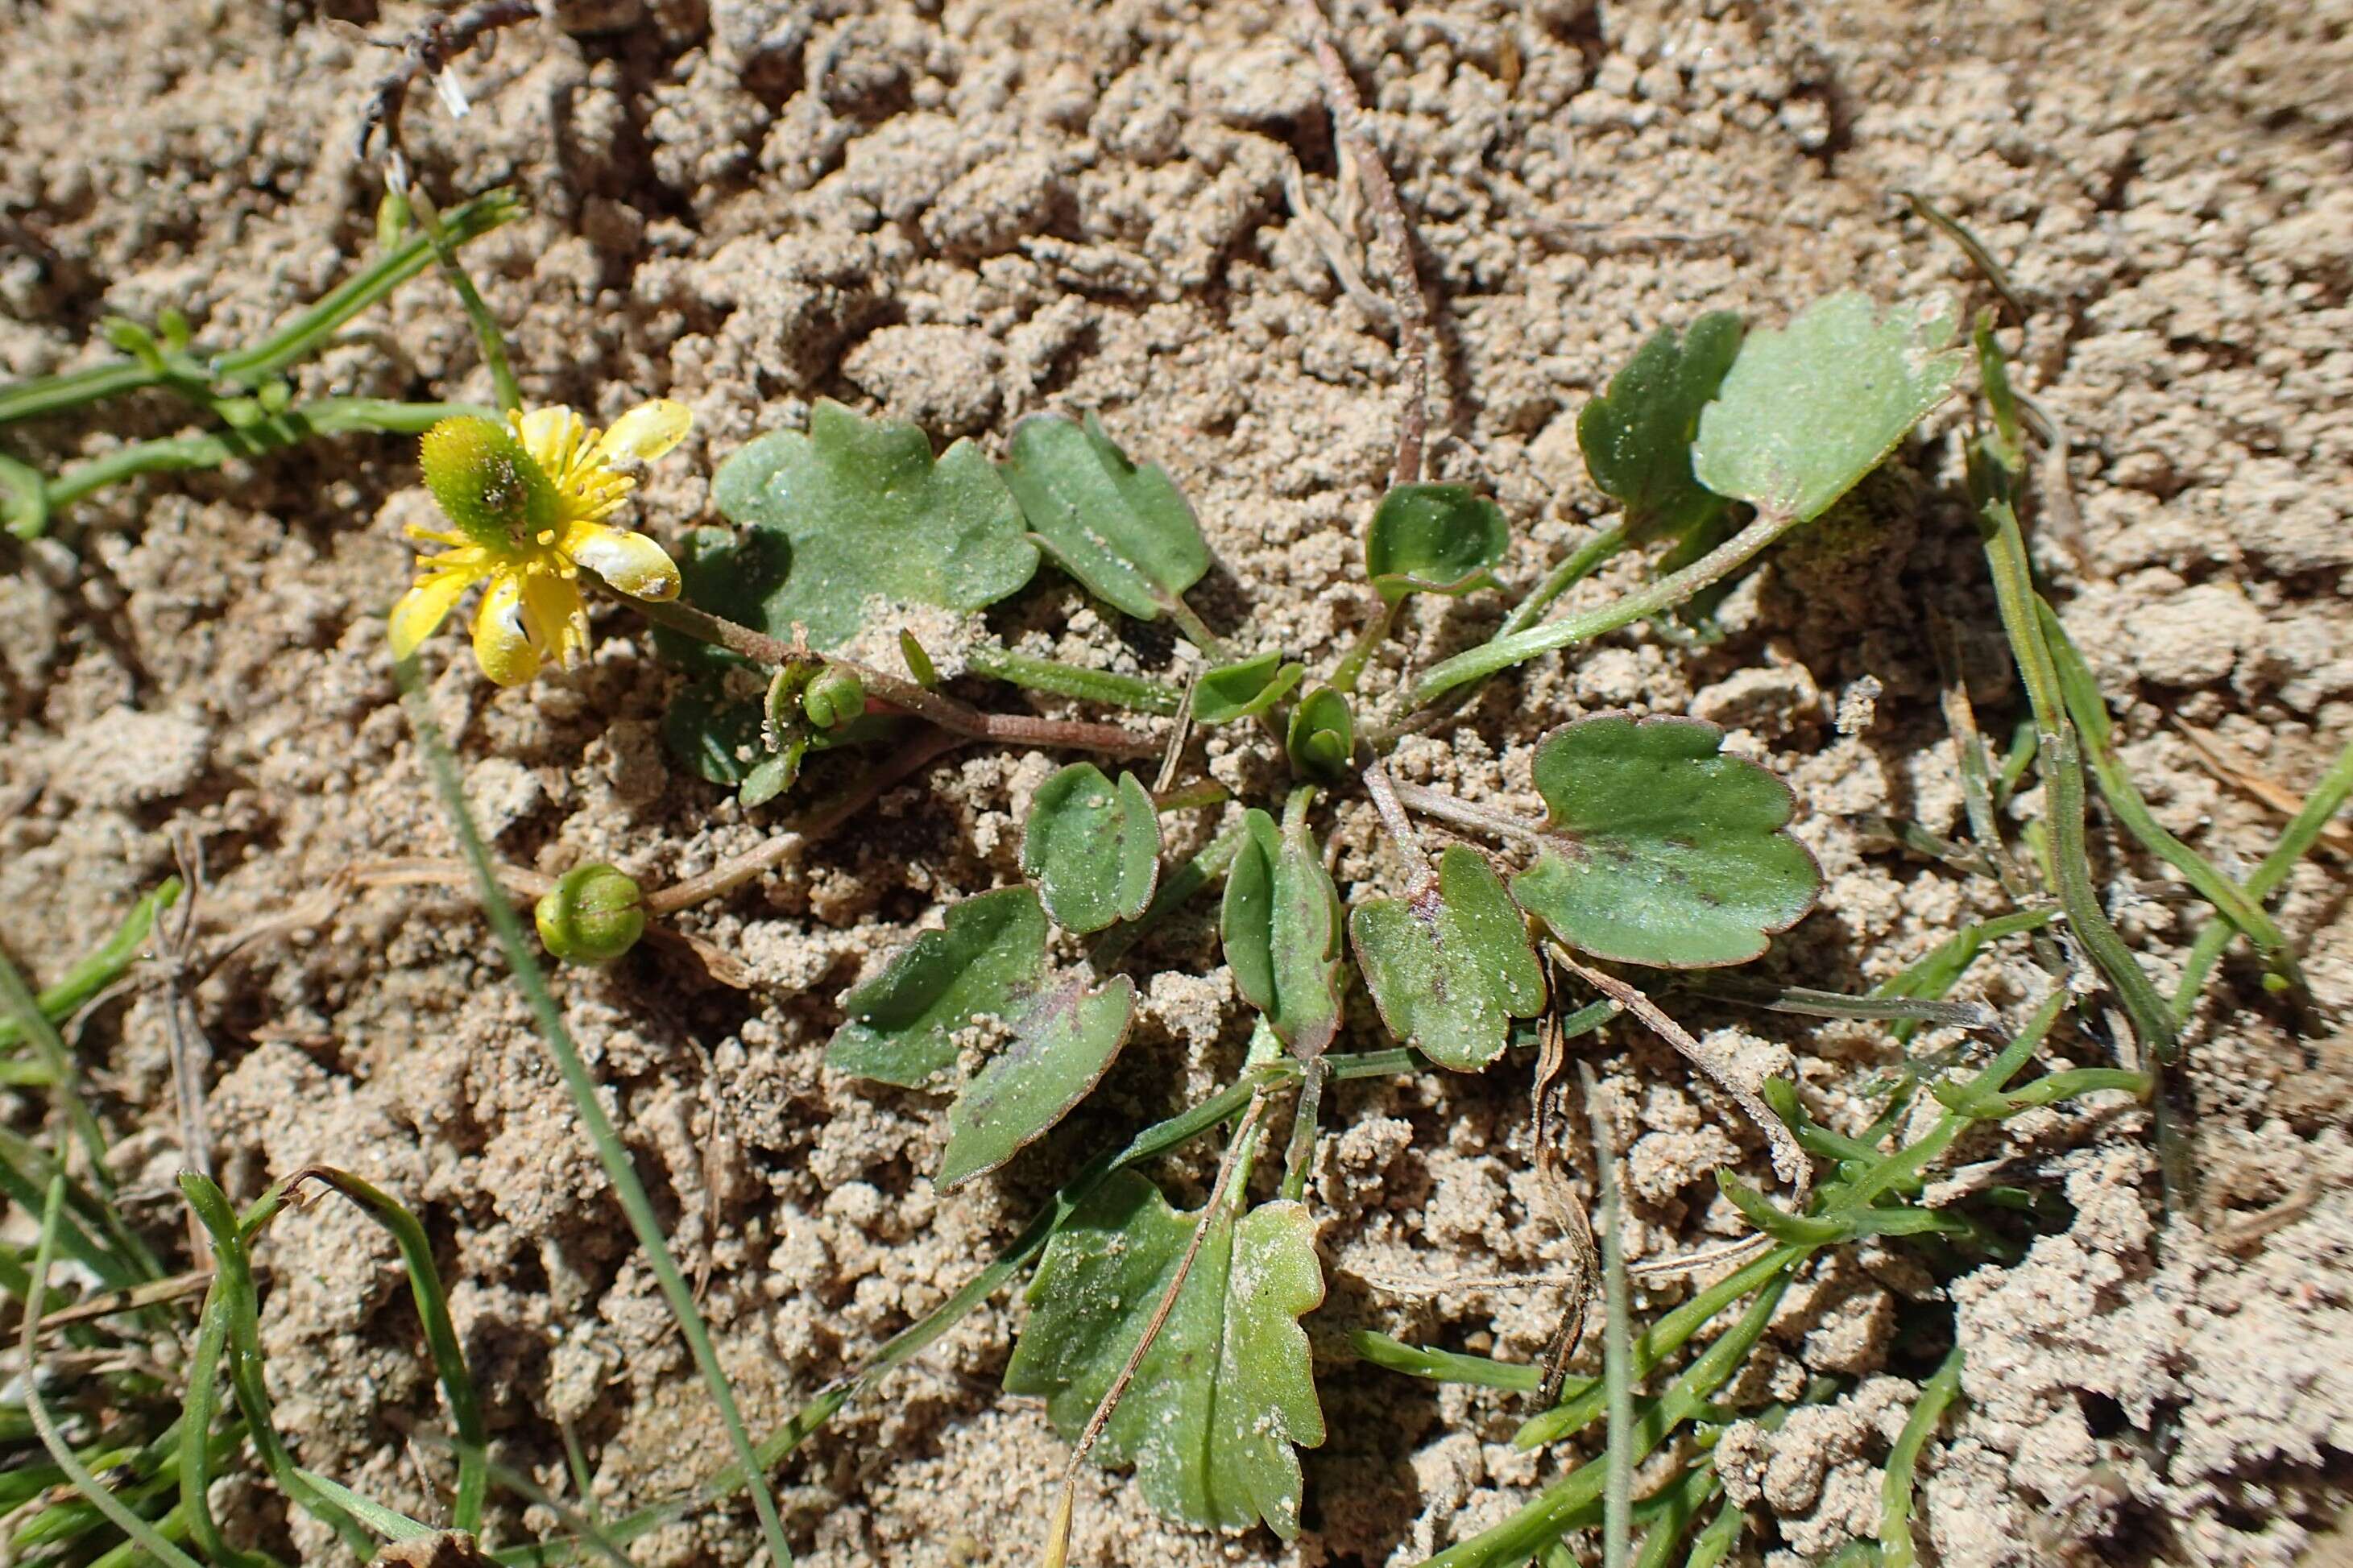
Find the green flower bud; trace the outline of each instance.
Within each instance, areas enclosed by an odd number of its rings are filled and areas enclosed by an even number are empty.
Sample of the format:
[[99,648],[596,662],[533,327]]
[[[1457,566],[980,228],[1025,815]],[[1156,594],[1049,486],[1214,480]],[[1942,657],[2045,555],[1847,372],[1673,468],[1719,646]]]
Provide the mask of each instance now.
[[861,681],[854,676],[829,666],[813,676],[800,696],[802,710],[808,721],[819,731],[831,731],[864,713],[866,699]]
[[563,961],[597,965],[612,963],[634,946],[645,931],[646,918],[637,882],[607,864],[586,864],[571,869],[534,907],[535,926],[547,951]]
[[439,421],[427,430],[420,442],[420,460],[426,483],[443,511],[470,541],[495,550],[506,550],[535,540],[558,525],[560,510],[555,485],[505,427],[480,416],[458,416]]

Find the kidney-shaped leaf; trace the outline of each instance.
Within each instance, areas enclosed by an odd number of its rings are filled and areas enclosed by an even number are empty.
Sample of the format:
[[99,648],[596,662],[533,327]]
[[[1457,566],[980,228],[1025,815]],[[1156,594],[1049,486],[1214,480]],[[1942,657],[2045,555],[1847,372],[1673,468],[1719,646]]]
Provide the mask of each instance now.
[[987,458],[969,441],[957,441],[934,462],[927,437],[913,425],[869,419],[837,403],[821,400],[811,409],[808,432],[777,431],[757,437],[721,464],[712,480],[713,501],[748,533],[733,544],[699,552],[686,582],[689,600],[786,638],[799,623],[817,649],[835,648],[863,627],[870,600],[929,605],[962,611],[976,610],[1021,588],[1035,572],[1038,552],[1025,533],[1020,509]]
[[1741,345],[1742,321],[1731,311],[1704,315],[1683,335],[1670,325],[1656,331],[1610,382],[1605,395],[1590,401],[1577,416],[1577,430],[1587,467],[1596,484],[1622,505],[1625,534],[1636,544],[1683,535],[1704,526],[1725,509],[1726,500],[1694,479],[1691,450],[1704,408],[1715,395]]
[[1263,713],[1298,685],[1305,674],[1305,666],[1296,663],[1284,664],[1279,649],[1206,671],[1194,686],[1192,717],[1202,724],[1218,725]]
[[1115,786],[1093,763],[1077,763],[1058,771],[1036,792],[1027,821],[1021,850],[1021,868],[1037,885],[1049,914],[1066,930],[1085,934],[1141,915],[1149,905],[1157,880],[1160,838],[1157,814],[1149,794],[1132,773],[1123,773]]
[[1747,962],[1764,953],[1771,934],[1790,927],[1811,908],[1820,890],[1821,876],[1810,852],[1785,830],[1794,805],[1788,786],[1762,766],[1719,753],[1720,729],[1689,718],[1600,715],[1564,726],[1540,742],[1534,762],[1535,783],[1550,808],[1546,848],[1511,884],[1512,895],[1569,946],[1599,957],[1660,968],[1712,968]]
[[1048,925],[1037,894],[1025,885],[968,898],[947,907],[943,928],[923,932],[892,958],[881,973],[849,991],[841,1000],[848,1017],[828,1045],[826,1062],[837,1070],[903,1087],[920,1086],[954,1064],[960,1049],[955,1037],[984,1014],[1011,1023],[1027,1010],[1044,964]]
[[949,1140],[935,1184],[947,1189],[1000,1165],[1075,1108],[1098,1082],[1125,1039],[1135,993],[1133,981],[1123,974],[1100,989],[1089,989],[1082,980],[1072,980],[1036,1002],[1019,1022],[1015,1037],[963,1088],[948,1114]]
[[1883,319],[1868,296],[1851,290],[1817,301],[1782,330],[1751,332],[1700,420],[1692,461],[1696,479],[1718,494],[1748,501],[1767,516],[1802,521],[1816,518],[1890,454],[1915,425],[1950,393],[1966,355],[1952,344],[1958,322],[1951,301],[1940,299],[1892,309]]
[[1482,854],[1457,844],[1440,853],[1436,880],[1408,900],[1372,900],[1352,911],[1351,931],[1357,961],[1384,1022],[1392,1033],[1444,1068],[1475,1071],[1495,1059],[1507,1045],[1511,1019],[1534,1017],[1546,996],[1543,972],[1531,945],[1524,917]]
[[1493,583],[1493,569],[1502,562],[1509,548],[1509,530],[1501,509],[1492,500],[1460,484],[1410,484],[1395,487],[1383,497],[1369,524],[1364,545],[1367,578],[1385,601],[1392,603],[1418,591],[1457,595]]
[[1176,486],[1158,465],[1134,465],[1090,414],[1083,426],[1060,416],[1039,415],[1023,421],[1015,431],[1001,472],[1034,534],[1054,558],[1092,592],[1130,616],[1152,621],[1206,573],[1210,559],[1195,515]]
[[[1237,1190],[1213,1216],[1173,1308],[1092,1453],[1100,1463],[1134,1466],[1143,1495],[1158,1511],[1198,1527],[1236,1530],[1263,1522],[1287,1540],[1298,1532],[1302,1477],[1293,1446],[1318,1447],[1324,1434],[1302,1316],[1321,1303],[1324,1289],[1309,1214],[1298,1202],[1270,1202],[1236,1219]],[[1199,1215],[1176,1212],[1151,1182],[1129,1171],[1114,1175],[1052,1236],[1028,1294],[1031,1312],[1005,1374],[1007,1392],[1046,1396],[1050,1416],[1064,1436],[1076,1437],[1133,1352],[1191,1240]]]

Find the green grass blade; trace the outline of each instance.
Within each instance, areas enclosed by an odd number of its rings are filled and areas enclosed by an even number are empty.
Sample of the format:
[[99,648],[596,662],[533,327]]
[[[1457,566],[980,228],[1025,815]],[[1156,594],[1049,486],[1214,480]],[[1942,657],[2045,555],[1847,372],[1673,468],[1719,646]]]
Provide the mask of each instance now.
[[1632,1560],[1632,1568],[1668,1568],[1683,1536],[1703,1509],[1722,1489],[1712,1462],[1701,1462],[1644,1502],[1648,1528]]
[[1634,1381],[1630,1294],[1623,1253],[1621,1210],[1614,1138],[1600,1088],[1588,1062],[1579,1060],[1578,1072],[1584,1091],[1598,1177],[1599,1205],[1599,1238],[1604,1284],[1604,1393],[1607,1405],[1607,1431],[1603,1557],[1605,1568],[1626,1568],[1632,1552],[1631,1530],[1634,1455]]
[[[116,983],[139,957],[157,915],[175,903],[183,889],[178,877],[167,877],[153,891],[138,900],[107,941],[55,983],[40,991],[36,1000],[38,1010],[52,1025],[61,1025],[92,998]],[[17,1045],[26,1037],[22,1022],[13,1015],[0,1020],[0,1050]]]
[[79,1066],[14,963],[0,952],[0,1003],[5,1003],[22,1034],[54,1077],[53,1096],[85,1150],[93,1181],[104,1191],[111,1191],[105,1158],[108,1143],[95,1119],[79,1092]]
[[1918,1456],[1959,1388],[1964,1358],[1961,1347],[1957,1344],[1925,1384],[1889,1456],[1883,1478],[1881,1522],[1878,1538],[1885,1568],[1913,1568],[1918,1558],[1910,1522]]
[[2037,600],[2038,614],[2053,658],[2065,707],[2081,742],[2085,762],[2103,797],[2116,820],[2151,853],[2170,865],[2275,967],[2284,964],[2284,974],[2294,970],[2284,934],[2260,905],[2209,859],[2183,843],[2155,819],[2115,748],[2112,722],[2091,671],[2047,603]]
[[[1590,1525],[1605,1494],[1610,1460],[1607,1455],[1571,1472],[1504,1522],[1428,1560],[1422,1568],[1515,1568],[1570,1530]],[[1786,1272],[1769,1280],[1743,1317],[1706,1349],[1664,1394],[1644,1404],[1633,1426],[1632,1456],[1637,1464],[1680,1425],[1704,1411],[1710,1399],[1746,1359],[1768,1325],[1788,1281]]]
[[[2306,796],[2304,805],[2286,826],[2274,849],[2248,878],[2243,887],[2249,897],[2263,901],[2278,889],[2353,794],[2353,743],[2348,743]],[[2186,1020],[2205,984],[2235,931],[2229,924],[2217,919],[2201,930],[2194,940],[2170,1007],[2175,1017]]]
[[180,1427],[180,1510],[198,1547],[216,1567],[248,1568],[276,1563],[274,1557],[238,1551],[225,1541],[210,1506],[212,1427],[218,1410],[218,1366],[228,1342],[230,1324],[226,1297],[217,1290],[207,1296],[199,1321],[199,1331],[189,1358]]
[[2026,547],[2015,515],[2008,502],[1996,499],[1980,504],[1981,525],[2000,614],[2037,721],[2040,764],[2049,794],[2046,814],[2052,831],[2052,881],[2073,931],[2114,988],[2144,1046],[2162,1060],[2170,1060],[2178,1050],[2179,1034],[2170,1011],[2109,920],[2094,889],[2085,840],[2083,771],[2076,736],[2066,717],[2056,663],[2042,632]]
[[[74,1260],[90,1269],[111,1289],[128,1289],[153,1279],[97,1237],[105,1233],[105,1224],[96,1216],[103,1206],[99,1200],[68,1179],[68,1207],[59,1239],[63,1250]],[[29,1215],[40,1212],[44,1185],[62,1171],[46,1152],[14,1132],[0,1128],[0,1191]]]
[[282,1186],[309,1176],[327,1184],[362,1207],[391,1235],[403,1257],[417,1309],[449,1408],[457,1436],[458,1480],[451,1518],[452,1528],[470,1533],[479,1529],[486,1486],[488,1437],[471,1375],[457,1336],[427,1237],[416,1216],[395,1198],[353,1173],[319,1165],[300,1173]]
[[39,1393],[39,1330],[50,1269],[55,1258],[67,1183],[61,1172],[50,1179],[41,1207],[41,1230],[25,1306],[20,1344],[26,1373],[21,1385],[24,1405],[43,1445],[79,1493],[151,1557],[170,1568],[198,1568],[195,1560],[165,1539],[150,1521],[134,1513],[84,1468],[50,1417]]
[[274,1408],[266,1380],[266,1359],[259,1342],[258,1293],[241,1226],[225,1194],[208,1176],[187,1172],[179,1178],[182,1192],[210,1237],[216,1273],[204,1310],[206,1316],[218,1309],[227,1319],[231,1380],[250,1436],[274,1481],[288,1497],[333,1529],[347,1548],[364,1562],[372,1555],[376,1542],[353,1518],[303,1480],[274,1425]]
[[1727,1499],[1719,1510],[1716,1516],[1694,1541],[1692,1552],[1685,1561],[1685,1568],[1718,1568],[1737,1544],[1746,1524],[1745,1511]]
[[298,1466],[295,1472],[302,1481],[333,1504],[344,1510],[384,1539],[394,1542],[428,1538],[439,1531],[349,1489],[332,1479]]
[[1535,1393],[1542,1383],[1543,1369],[1532,1364],[1500,1362],[1488,1357],[1410,1345],[1376,1331],[1357,1330],[1349,1336],[1354,1347],[1366,1361],[1391,1371],[1435,1382],[1498,1388],[1519,1393]]
[[501,948],[555,1059],[581,1119],[712,1398],[748,1485],[768,1551],[779,1568],[793,1563],[774,1498],[688,1282],[678,1268],[628,1150],[605,1113],[591,1077],[548,990],[507,895],[499,881],[465,797],[455,766],[427,704],[414,659],[401,661],[396,670],[415,732]]

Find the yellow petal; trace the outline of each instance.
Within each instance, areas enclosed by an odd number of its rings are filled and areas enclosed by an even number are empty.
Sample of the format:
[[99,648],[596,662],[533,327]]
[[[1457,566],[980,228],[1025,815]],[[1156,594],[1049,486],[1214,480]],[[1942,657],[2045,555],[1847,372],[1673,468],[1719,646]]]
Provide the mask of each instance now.
[[564,553],[580,566],[596,573],[620,592],[643,599],[661,602],[676,597],[681,589],[680,571],[659,545],[644,535],[586,521],[573,523],[562,546]]
[[389,621],[390,642],[395,659],[406,659],[437,629],[473,582],[476,574],[463,571],[444,571],[427,575],[406,591],[394,606]]
[[674,448],[686,436],[693,421],[691,410],[681,403],[667,399],[656,399],[634,407],[623,415],[598,438],[583,461],[588,467],[601,466],[624,461],[652,461]]
[[555,405],[509,416],[519,441],[553,483],[560,485],[586,433],[583,420],[567,406]]
[[522,577],[511,573],[499,573],[493,579],[478,609],[473,625],[473,645],[478,662],[487,676],[501,687],[515,687],[529,682],[538,671],[542,659],[524,626]]
[[524,626],[540,656],[567,669],[577,664],[588,649],[589,633],[586,606],[575,582],[552,574],[533,574],[522,580],[522,600]]

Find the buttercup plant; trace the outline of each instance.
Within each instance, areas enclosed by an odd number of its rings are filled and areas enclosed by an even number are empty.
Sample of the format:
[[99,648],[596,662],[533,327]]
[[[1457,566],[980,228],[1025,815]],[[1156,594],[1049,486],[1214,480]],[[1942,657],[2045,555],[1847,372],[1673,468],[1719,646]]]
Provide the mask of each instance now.
[[[1492,497],[1424,473],[1428,325],[1403,216],[1319,14],[1301,0],[1336,121],[1376,210],[1406,386],[1393,471],[1361,537],[1366,628],[1337,658],[1219,632],[1188,599],[1212,566],[1208,539],[1173,478],[1088,413],[1033,415],[990,452],[828,401],[729,454],[712,477],[718,526],[668,549],[617,524],[639,465],[670,453],[691,426],[681,404],[647,402],[596,435],[569,408],[370,407],[352,426],[417,434],[423,481],[450,526],[418,530],[420,576],[388,612],[388,647],[465,860],[353,868],[353,884],[471,879],[725,1427],[734,1460],[690,1496],[520,1544],[474,1541],[501,1474],[424,1226],[357,1173],[316,1167],[285,1176],[240,1214],[208,1174],[182,1179],[213,1268],[175,1284],[124,1219],[58,1021],[116,979],[180,888],[167,884],[90,962],[37,994],[0,958],[10,1081],[53,1093],[76,1151],[0,1139],[0,1177],[40,1237],[21,1279],[28,1463],[0,1470],[0,1503],[39,1511],[40,1544],[105,1562],[151,1558],[255,1566],[214,1518],[211,1483],[248,1444],[274,1484],[357,1555],[439,1533],[298,1464],[277,1430],[258,1326],[257,1246],[309,1182],[340,1192],[396,1239],[454,1436],[453,1553],[523,1564],[610,1557],[686,1510],[748,1491],[772,1560],[791,1560],[769,1475],[800,1443],[1028,1269],[1027,1312],[1003,1375],[1071,1441],[1071,1477],[1039,1522],[1049,1568],[1071,1552],[1082,1463],[1130,1468],[1146,1502],[1187,1525],[1297,1535],[1311,1511],[1300,1455],[1327,1435],[1305,1321],[1327,1293],[1310,1180],[1329,1085],[1530,1060],[1535,1176],[1571,1255],[1566,1285],[1565,1318],[1541,1365],[1355,1335],[1373,1366],[1532,1396],[1518,1447],[1562,1444],[1599,1423],[1606,1447],[1503,1521],[1431,1559],[1448,1568],[1557,1568],[1570,1531],[1599,1527],[1607,1563],[1722,1562],[1749,1525],[1716,1472],[1715,1441],[1736,1416],[1769,1428],[1836,1382],[1741,1410],[1729,1390],[1809,1261],[1868,1238],[1904,1243],[1937,1279],[2020,1249],[2013,1194],[1929,1197],[1934,1173],[1963,1137],[2025,1111],[2081,1101],[2158,1103],[2183,1015],[2232,934],[2245,934],[2284,987],[2299,977],[2264,900],[2353,789],[2349,750],[2254,876],[2238,882],[2157,826],[2123,768],[2095,684],[2043,597],[2024,543],[2030,427],[1989,320],[1962,346],[1957,305],[1833,294],[1774,328],[1717,311],[1652,335],[1577,419],[1588,474],[1620,513],[1518,597],[1492,635],[1366,698],[1366,679],[1415,595],[1507,595],[1512,521]],[[1215,889],[1219,952],[1247,1027],[1237,1076],[1214,1094],[1080,1160],[1032,1221],[945,1300],[755,1444],[646,1191],[522,934],[521,900],[555,959],[611,966],[645,943],[690,949],[715,979],[756,982],[676,917],[746,886],[958,746],[1078,752],[1030,793],[1009,885],[965,889],[839,996],[826,1065],[847,1077],[942,1098],[934,1189],[951,1194],[1021,1160],[1089,1099],[1128,1044],[1164,921]],[[1519,665],[1668,615],[1694,621],[1776,542],[1832,513],[1957,390],[1973,358],[1982,395],[1963,440],[1968,486],[2033,721],[2006,787],[2041,784],[2049,831],[2030,870],[2003,839],[1981,737],[1956,723],[1975,842],[1932,847],[2000,868],[2015,903],[1862,998],[1732,977],[1815,908],[1823,874],[1790,828],[1800,803],[1770,766],[1725,751],[1717,726],[1677,714],[1598,712],[1551,728],[1530,757],[1539,818],[1413,782],[1407,737],[1445,737],[1489,681]],[[489,680],[514,689],[586,654],[590,588],[641,614],[677,677],[664,731],[681,766],[734,791],[745,812],[809,798],[764,845],[665,888],[594,863],[556,875],[493,864],[421,695],[431,636],[477,586],[471,652]],[[1567,1043],[1625,1020],[1688,1058],[1754,1125],[1785,1199],[1721,1168],[1716,1188],[1751,1234],[1694,1257],[1627,1258],[1607,1104],[1588,1074],[1600,1246],[1562,1165]],[[1818,1121],[1792,1080],[1758,1082],[1674,1018],[1682,991],[1914,1028],[1943,1025],[1993,1037],[1989,1061],[1963,1073],[1957,1050],[1905,1061],[1874,1122],[1850,1135]],[[181,1411],[135,1447],[50,1419],[38,1356],[61,1258],[105,1289],[63,1319],[69,1328],[204,1291]],[[1051,563],[1105,612],[1171,626],[1192,648],[1166,679],[1050,659],[987,638],[927,650],[908,611],[980,621]],[[2085,768],[2115,813],[2218,910],[2175,996],[2163,998],[2099,906],[2085,850]],[[308,342],[206,361],[168,321],[106,384],[169,386],[225,426],[204,438],[238,457],[316,432],[265,378]],[[1961,1384],[1957,1347],[1929,1378],[1887,1462],[1876,1560],[1915,1561],[1913,1465]],[[2042,979],[2013,1016],[1944,1000],[1987,943],[2025,932],[2047,945]],[[418,208],[512,405],[503,344],[454,249],[499,210]],[[2092,1016],[2104,985],[2131,1024],[2112,1067],[2043,1064],[2070,1014]],[[1225,1139],[1201,1205],[1179,1208],[1147,1163],[1211,1132]],[[1367,804],[1386,853],[1370,876],[1335,876],[1335,806]],[[3,467],[14,527],[29,536],[84,488]],[[1558,615],[1552,606],[1614,554],[1656,551],[1645,584]],[[1627,1280],[1641,1272],[1705,1278],[1682,1305],[1638,1327]],[[1219,776],[1282,782],[1247,799],[1196,764],[1195,742],[1218,728],[1253,764]],[[1082,719],[980,707],[988,681],[1117,712]],[[0,416],[81,405],[95,381],[0,391]],[[398,211],[371,288],[428,264]],[[1606,1302],[1598,1375],[1571,1376],[1591,1301]]]

